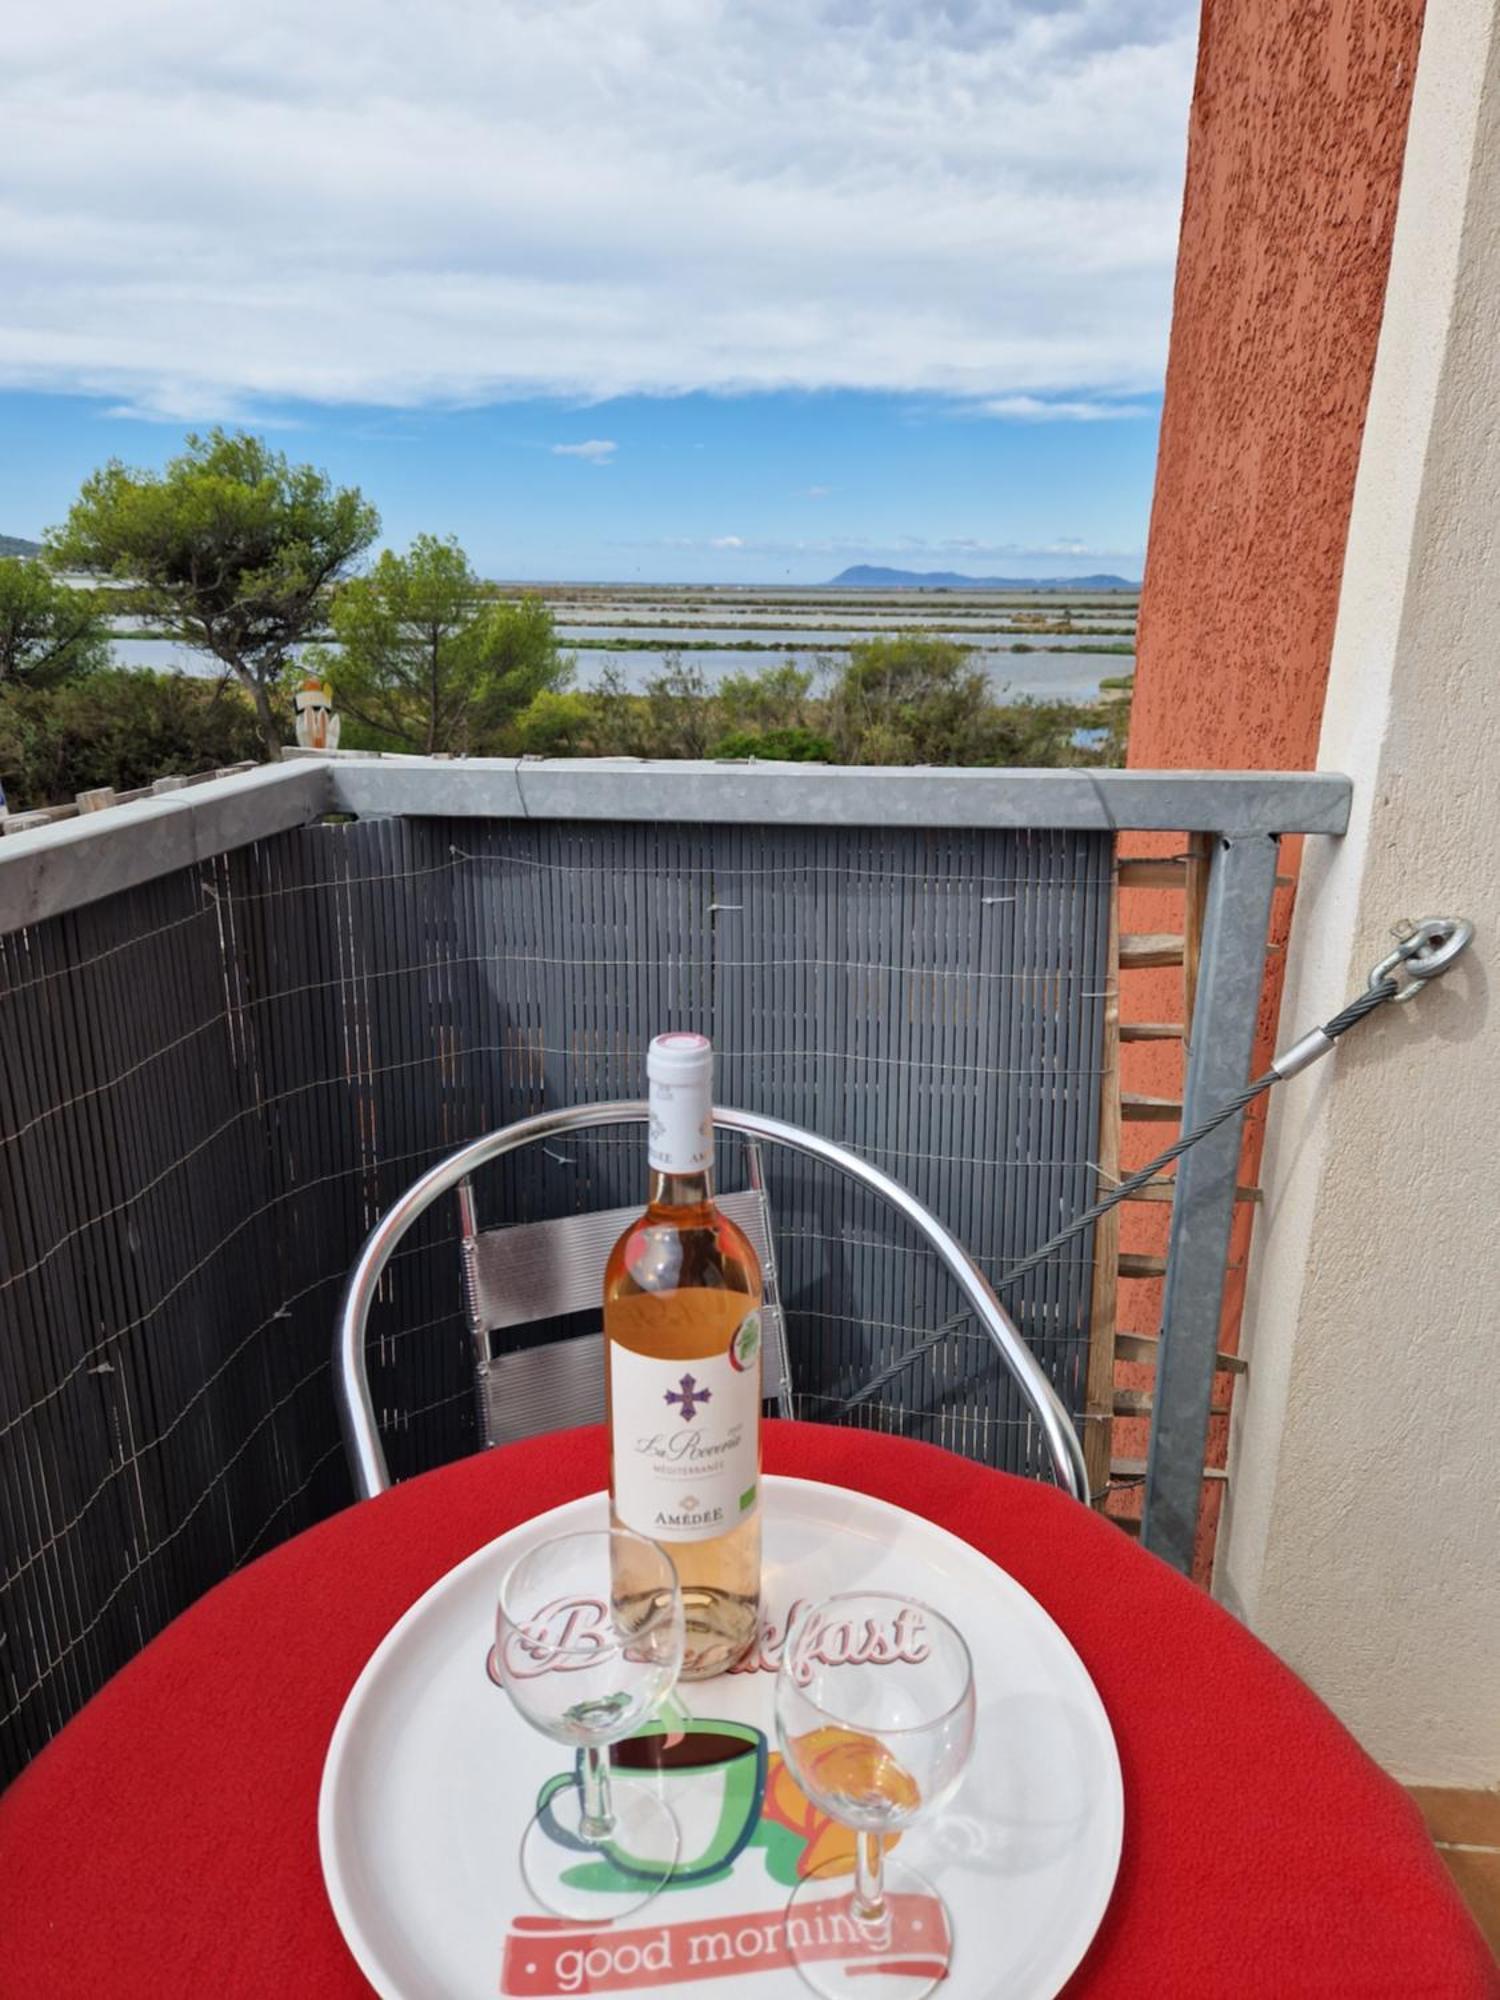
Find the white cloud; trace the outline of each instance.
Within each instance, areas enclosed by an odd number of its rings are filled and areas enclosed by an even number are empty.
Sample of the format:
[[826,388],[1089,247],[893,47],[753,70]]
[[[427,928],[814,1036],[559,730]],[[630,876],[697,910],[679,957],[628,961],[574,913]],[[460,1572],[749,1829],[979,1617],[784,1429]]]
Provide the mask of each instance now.
[[744,539],[734,534],[710,538],[707,545],[711,548],[719,550],[743,550],[746,546]]
[[575,443],[555,443],[550,448],[554,455],[580,459],[595,465],[609,464],[618,448],[615,440],[589,439]]
[[1149,407],[1139,404],[1085,400],[1048,400],[1030,395],[1019,394],[985,400],[979,407],[982,414],[1001,419],[1031,423],[1054,422],[1092,422],[1144,417],[1153,414]]
[[0,220],[0,383],[93,391],[142,414],[196,418],[314,399],[418,406],[542,392],[590,400],[630,391],[865,388],[1081,408],[1155,387],[1163,363],[1197,10],[1185,0],[589,0],[436,0],[417,10],[397,0],[266,0],[58,0],[6,10],[0,28],[0,126],[7,138]]
[[108,405],[99,412],[106,419],[178,427],[183,424],[253,425],[260,430],[294,430],[301,427],[301,419],[251,407],[237,396],[194,393],[155,395],[149,388],[141,400]]
[[832,489],[828,486],[815,484],[805,489],[805,497],[814,500],[821,500],[829,497]]

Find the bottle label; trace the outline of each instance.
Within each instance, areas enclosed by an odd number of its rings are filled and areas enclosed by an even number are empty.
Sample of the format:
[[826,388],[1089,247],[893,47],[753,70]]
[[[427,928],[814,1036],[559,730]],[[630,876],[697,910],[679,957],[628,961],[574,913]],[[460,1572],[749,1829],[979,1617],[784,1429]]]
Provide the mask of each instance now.
[[615,1512],[628,1528],[662,1543],[707,1541],[725,1535],[752,1517],[758,1501],[758,1430],[760,1411],[759,1312],[752,1312],[742,1324],[730,1352],[685,1364],[646,1357],[613,1342],[610,1349]]

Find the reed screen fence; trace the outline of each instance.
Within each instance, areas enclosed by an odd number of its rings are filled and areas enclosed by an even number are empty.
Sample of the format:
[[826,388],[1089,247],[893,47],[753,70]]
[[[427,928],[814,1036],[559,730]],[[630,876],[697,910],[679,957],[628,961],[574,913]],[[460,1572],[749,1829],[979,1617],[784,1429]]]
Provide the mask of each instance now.
[[[331,1389],[329,1346],[340,1285],[368,1227],[425,1166],[479,1133],[547,1107],[642,1095],[645,1042],[665,1025],[702,1029],[715,1039],[720,1100],[806,1125],[868,1156],[936,1210],[994,1275],[1092,1199],[1113,846],[1108,832],[671,824],[380,817],[300,826],[0,937],[0,1776],[12,1774],[144,1640],[215,1580],[349,1500]],[[935,1261],[863,1189],[773,1149],[767,1162],[800,1415],[903,1431],[1021,1473],[1045,1471],[1045,1453],[982,1336],[963,1327],[849,1418],[841,1406],[870,1376],[957,1311],[958,1297]],[[370,1380],[397,1478],[474,1449],[471,1365],[461,1318],[455,1214],[440,1203],[398,1252],[371,1326]],[[627,1203],[641,1193],[641,1138],[627,1130],[502,1161],[478,1188],[486,1224]],[[1074,1414],[1081,1408],[1091,1274],[1087,1241],[1035,1271],[1006,1301]],[[723,1184],[739,1184],[740,1163],[723,1148]]]

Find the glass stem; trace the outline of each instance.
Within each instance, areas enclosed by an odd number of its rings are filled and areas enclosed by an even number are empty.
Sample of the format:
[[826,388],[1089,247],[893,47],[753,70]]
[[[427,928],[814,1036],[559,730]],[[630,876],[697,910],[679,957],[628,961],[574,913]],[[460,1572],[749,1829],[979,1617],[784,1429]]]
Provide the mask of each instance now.
[[889,1933],[889,1913],[884,1891],[883,1870],[885,1849],[883,1836],[878,1832],[858,1831],[856,1841],[856,1878],[853,1903],[856,1921],[873,1943],[884,1943]]
[[584,1749],[581,1776],[582,1807],[580,1821],[580,1830],[584,1838],[593,1842],[603,1842],[613,1833],[615,1824],[611,1801],[608,1752],[607,1747],[590,1746]]

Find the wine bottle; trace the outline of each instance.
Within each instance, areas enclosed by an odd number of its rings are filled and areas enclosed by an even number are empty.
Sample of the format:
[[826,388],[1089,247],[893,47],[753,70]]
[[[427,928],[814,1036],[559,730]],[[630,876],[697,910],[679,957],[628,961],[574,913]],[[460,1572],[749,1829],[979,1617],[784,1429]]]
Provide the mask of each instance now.
[[[757,1633],[760,1580],[759,1457],[762,1277],[753,1246],[713,1202],[712,1047],[701,1034],[674,1033],[653,1039],[647,1059],[650,1105],[648,1207],[615,1244],[606,1269],[603,1312],[611,1457],[612,1519],[666,1547],[678,1571],[688,1631],[683,1679],[703,1679],[728,1669],[748,1651]],[[630,1578],[615,1578],[616,1594],[630,1595]]]

